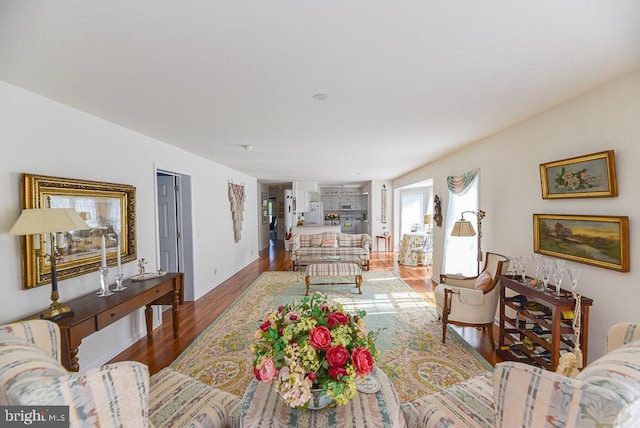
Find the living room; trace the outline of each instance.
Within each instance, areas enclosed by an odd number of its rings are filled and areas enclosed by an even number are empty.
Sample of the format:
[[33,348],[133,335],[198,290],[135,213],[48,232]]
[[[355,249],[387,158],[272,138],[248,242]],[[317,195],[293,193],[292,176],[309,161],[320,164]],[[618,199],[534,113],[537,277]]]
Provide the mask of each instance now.
[[[604,355],[606,333],[613,324],[623,321],[638,321],[637,303],[640,298],[640,276],[635,265],[640,240],[636,196],[631,184],[640,181],[640,169],[634,169],[633,162],[640,158],[640,120],[640,69],[635,69],[569,98],[505,129],[498,129],[490,135],[479,136],[462,147],[407,173],[369,181],[372,209],[370,216],[373,234],[382,233],[379,196],[384,184],[390,191],[390,228],[396,220],[397,190],[428,179],[433,179],[433,192],[442,198],[442,208],[446,210],[448,198],[446,177],[480,168],[480,208],[487,212],[483,225],[482,249],[510,256],[531,254],[533,250],[533,213],[629,217],[629,251],[632,263],[628,273],[584,264],[573,264],[583,271],[578,291],[595,300],[590,315],[589,360]],[[250,175],[130,129],[87,113],[80,107],[67,105],[3,80],[0,84],[0,137],[6,154],[0,160],[0,169],[3,199],[0,203],[4,233],[0,234],[1,271],[5,272],[1,322],[8,323],[47,307],[50,301],[50,286],[22,290],[21,240],[7,233],[20,213],[19,174],[25,172],[60,177],[128,184],[136,187],[136,220],[137,256],[150,259],[150,270],[155,269],[157,235],[156,170],[167,170],[189,175],[193,183],[193,297],[198,299],[257,259],[259,251],[268,244],[261,216],[261,192],[269,193],[269,185]],[[539,164],[604,151],[615,150],[618,196],[613,198],[542,199]],[[79,358],[83,367],[97,367],[145,335],[144,314],[140,311],[83,340]],[[60,293],[62,302],[94,291],[99,287],[99,273],[92,273],[60,281]],[[228,192],[229,182],[243,184],[247,196],[243,210],[242,239],[235,241]],[[438,279],[443,261],[444,228],[434,227],[433,279]],[[134,262],[123,265],[126,277],[138,272]],[[495,105],[488,99],[486,108],[496,110],[496,116],[508,106]],[[154,325],[160,324],[161,315],[157,308],[154,313]]]

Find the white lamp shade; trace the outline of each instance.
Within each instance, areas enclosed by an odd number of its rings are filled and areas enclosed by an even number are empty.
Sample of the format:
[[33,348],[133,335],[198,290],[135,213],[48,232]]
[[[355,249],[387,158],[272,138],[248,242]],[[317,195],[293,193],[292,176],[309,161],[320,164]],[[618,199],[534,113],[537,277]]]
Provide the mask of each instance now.
[[463,219],[459,219],[454,225],[450,236],[466,237],[475,236],[476,234],[475,230],[470,222]]
[[76,230],[89,229],[90,227],[73,208],[46,208],[44,209],[24,209],[18,219],[9,232],[12,235],[29,235],[70,231]]

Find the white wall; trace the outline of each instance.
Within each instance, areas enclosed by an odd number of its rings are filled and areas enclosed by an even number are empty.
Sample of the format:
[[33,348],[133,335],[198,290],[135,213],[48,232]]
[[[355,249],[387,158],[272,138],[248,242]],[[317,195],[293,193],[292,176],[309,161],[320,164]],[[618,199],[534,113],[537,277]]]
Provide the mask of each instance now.
[[[533,252],[533,213],[560,214],[629,216],[631,272],[623,273],[578,263],[567,263],[569,267],[577,267],[583,271],[577,291],[595,300],[590,314],[589,361],[604,354],[606,332],[615,322],[628,321],[640,322],[638,303],[640,299],[640,236],[637,186],[640,181],[640,70],[634,73],[556,107],[409,174],[398,178],[393,182],[396,188],[433,177],[434,181],[434,193],[441,196],[443,211],[448,205],[446,178],[476,168],[481,168],[480,195],[480,208],[486,210],[487,215],[483,222],[483,250],[510,255],[527,255]],[[600,151],[614,148],[619,192],[618,198],[601,198],[544,200],[541,196],[539,164]],[[436,227],[434,233],[434,278],[438,278],[442,264],[443,244],[443,228]]]
[[[395,201],[393,187],[393,182],[390,180],[374,180],[367,186],[365,186],[365,190],[369,192],[369,196],[368,200],[370,205],[369,210],[369,218],[371,231],[371,235],[374,240],[375,249],[377,250],[377,239],[374,238],[378,235],[382,236],[384,232],[393,233],[394,211],[394,205]],[[382,224],[382,200],[381,191],[386,185],[387,193],[387,222]],[[397,237],[392,236],[393,242],[398,242]]]
[[[50,302],[50,285],[28,290],[21,289],[21,258],[20,239],[7,233],[20,214],[19,176],[22,172],[62,177],[127,184],[136,186],[137,257],[149,260],[149,270],[155,269],[156,251],[155,167],[190,175],[192,179],[194,254],[194,294],[197,299],[258,257],[258,235],[257,182],[255,178],[178,149],[161,142],[0,81],[0,139],[3,149],[0,165],[0,271],[3,275],[0,304],[0,323],[6,323],[46,308]],[[79,353],[81,369],[93,367],[116,355],[143,334],[144,315],[137,313],[85,339]],[[229,180],[244,184],[246,196],[242,236],[238,243],[234,243],[228,188]],[[92,273],[59,282],[61,302],[99,289],[99,274]],[[136,273],[135,262],[124,265],[125,277]]]
[[259,231],[259,241],[258,245],[260,250],[267,248],[270,244],[270,225],[268,220],[266,224],[262,224],[262,192],[266,193],[267,197],[267,202],[269,195],[269,186],[264,184],[258,184],[257,199],[257,223],[258,221],[257,227]]

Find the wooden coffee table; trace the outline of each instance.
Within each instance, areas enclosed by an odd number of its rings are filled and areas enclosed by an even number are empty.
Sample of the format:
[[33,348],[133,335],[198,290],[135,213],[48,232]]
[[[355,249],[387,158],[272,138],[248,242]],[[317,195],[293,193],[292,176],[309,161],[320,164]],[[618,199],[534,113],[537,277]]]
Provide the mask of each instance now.
[[[362,269],[357,263],[343,263],[337,262],[335,263],[313,263],[306,266],[306,274],[305,278],[306,290],[305,296],[309,294],[309,288],[311,284],[311,277],[354,277],[355,286],[357,287],[359,294],[362,294],[361,288],[362,280]],[[319,283],[314,283],[314,285],[345,284],[346,283],[326,282]]]

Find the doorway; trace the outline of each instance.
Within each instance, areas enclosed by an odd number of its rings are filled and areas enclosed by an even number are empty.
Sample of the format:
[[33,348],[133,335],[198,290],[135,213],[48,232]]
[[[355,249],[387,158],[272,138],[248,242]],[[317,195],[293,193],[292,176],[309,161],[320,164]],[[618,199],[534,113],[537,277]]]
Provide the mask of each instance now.
[[195,297],[193,274],[193,249],[191,195],[191,176],[168,171],[156,169],[156,183],[158,226],[158,256],[160,269],[169,272],[183,272],[184,298],[188,301],[193,301]]

